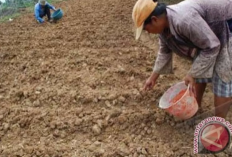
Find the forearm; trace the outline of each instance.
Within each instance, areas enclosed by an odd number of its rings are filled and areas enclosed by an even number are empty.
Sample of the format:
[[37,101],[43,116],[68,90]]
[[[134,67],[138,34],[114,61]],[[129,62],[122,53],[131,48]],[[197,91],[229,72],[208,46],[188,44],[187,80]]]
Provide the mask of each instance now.
[[166,43],[163,39],[162,35],[160,35],[159,40],[159,49],[157,57],[155,63],[153,70],[154,73],[162,74],[166,74],[174,72],[172,70],[172,52],[166,44]]
[[157,80],[158,79],[160,74],[153,71],[150,77],[154,79],[155,80]]
[[153,73],[164,74],[169,74],[173,73],[172,62],[172,53],[168,54],[159,54],[155,62],[154,68],[153,69]]
[[50,4],[47,4],[51,10],[52,9],[54,12],[56,10],[54,6]]
[[45,22],[44,21],[39,15],[39,12],[35,12],[35,16],[36,20],[40,22],[41,23]]
[[220,50],[220,45],[219,45],[214,48],[206,51],[204,51],[204,50],[200,52],[199,56],[195,59],[191,68],[187,74],[195,78],[211,78],[213,75],[215,64],[216,60]]

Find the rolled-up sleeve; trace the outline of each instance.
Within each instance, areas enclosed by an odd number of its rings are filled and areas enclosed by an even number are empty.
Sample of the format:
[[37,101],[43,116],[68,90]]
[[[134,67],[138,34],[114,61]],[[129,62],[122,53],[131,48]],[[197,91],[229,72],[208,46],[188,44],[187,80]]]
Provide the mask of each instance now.
[[194,18],[188,18],[184,19],[184,23],[180,25],[179,26],[178,30],[181,35],[185,37],[189,40],[195,45],[201,49],[199,54],[194,61],[190,70],[188,73],[193,77],[196,78],[211,78],[213,75],[214,68],[217,56],[218,56],[220,49],[220,42],[216,35],[214,33],[209,26],[202,17],[198,15],[199,16],[194,16]]
[[173,73],[172,62],[172,52],[166,44],[161,38],[160,36],[159,38],[159,49],[157,57],[155,63],[153,70],[153,72],[160,74],[168,74]]

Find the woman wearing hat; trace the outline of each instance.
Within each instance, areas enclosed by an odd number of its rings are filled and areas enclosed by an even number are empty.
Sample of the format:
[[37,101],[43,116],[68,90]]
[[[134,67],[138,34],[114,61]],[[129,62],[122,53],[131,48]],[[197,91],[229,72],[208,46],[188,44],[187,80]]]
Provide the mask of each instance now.
[[47,0],[39,0],[37,4],[36,3],[34,11],[35,13],[35,17],[38,23],[44,23],[43,17],[46,16],[47,16],[49,22],[52,22],[50,10],[51,8],[54,11],[56,11],[55,7],[50,4],[45,1]]
[[144,88],[146,91],[152,89],[156,82],[160,74],[165,74],[172,73],[172,52],[174,52],[180,56],[192,61],[193,63],[191,68],[185,78],[185,83],[190,85],[194,88],[199,106],[201,106],[201,102],[207,83],[212,83],[213,87],[215,111],[215,115],[221,117],[225,118],[229,109],[229,105],[232,97],[232,36],[230,33],[228,22],[232,17],[232,1],[228,0],[222,0],[218,1],[212,0],[186,0],[175,5],[166,6],[164,3],[155,2],[158,0],[138,0],[133,9],[132,17],[136,27],[136,40],[140,37],[142,30],[146,31],[153,34],[159,34],[159,49],[157,58],[151,75],[146,82]]

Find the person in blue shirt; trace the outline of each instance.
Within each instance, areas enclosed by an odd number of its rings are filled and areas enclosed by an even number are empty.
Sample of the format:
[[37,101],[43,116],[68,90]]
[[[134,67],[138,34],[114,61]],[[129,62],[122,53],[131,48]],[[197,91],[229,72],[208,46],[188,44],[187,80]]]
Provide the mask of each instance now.
[[45,1],[47,0],[39,0],[37,4],[36,3],[34,11],[35,13],[35,17],[38,23],[44,23],[44,21],[43,17],[46,16],[47,16],[49,22],[52,22],[50,9],[53,9],[51,10],[56,11],[55,7],[50,4]]

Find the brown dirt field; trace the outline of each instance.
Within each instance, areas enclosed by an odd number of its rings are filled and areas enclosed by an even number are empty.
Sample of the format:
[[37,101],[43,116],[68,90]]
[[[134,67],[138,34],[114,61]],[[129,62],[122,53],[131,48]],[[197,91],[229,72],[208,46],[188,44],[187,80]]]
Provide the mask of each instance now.
[[[158,81],[154,90],[146,93],[141,93],[141,88],[151,72],[157,52],[157,39],[149,40],[144,36],[140,42],[136,42],[133,35],[131,13],[135,0],[69,0],[54,5],[63,9],[65,16],[58,23],[52,24],[38,25],[35,21],[33,15],[28,13],[10,22],[0,24],[0,116],[0,157],[64,157],[121,156],[138,157],[155,156],[159,157],[186,156],[193,156],[193,138],[194,128],[187,124],[177,128],[179,122],[157,107],[159,98],[172,84],[181,81],[189,67],[189,63],[175,56],[175,74],[162,76]],[[203,111],[213,107],[212,93],[209,87],[204,98]],[[228,151],[219,154],[206,156],[232,156]]]

